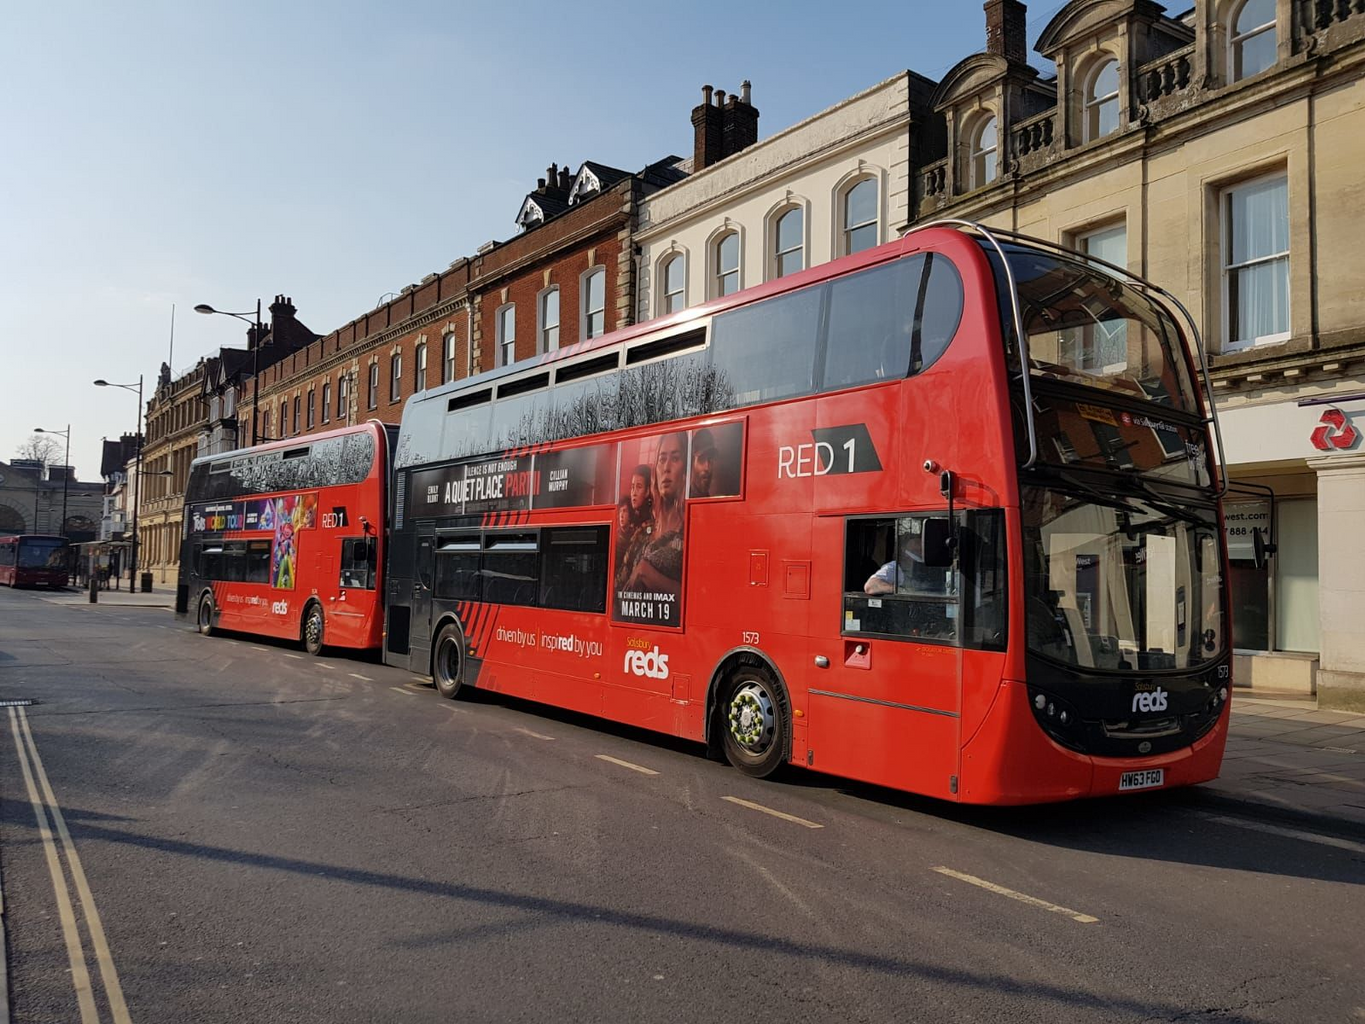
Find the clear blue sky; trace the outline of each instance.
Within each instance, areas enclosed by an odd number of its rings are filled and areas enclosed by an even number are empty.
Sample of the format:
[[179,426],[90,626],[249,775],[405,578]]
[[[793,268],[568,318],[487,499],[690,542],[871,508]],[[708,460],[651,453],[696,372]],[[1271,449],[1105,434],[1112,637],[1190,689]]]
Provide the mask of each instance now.
[[[985,44],[981,0],[578,5],[564,2],[184,2],[56,3],[11,5],[0,42],[0,121],[6,152],[0,163],[0,286],[7,373],[0,408],[0,459],[8,460],[34,427],[73,427],[72,461],[84,481],[98,479],[99,438],[134,429],[136,399],[126,392],[91,387],[93,378],[152,384],[169,348],[172,304],[176,305],[174,369],[180,372],[221,346],[243,344],[245,324],[191,312],[196,302],[245,311],[281,292],[292,296],[304,324],[324,334],[490,239],[509,238],[520,201],[549,163],[592,159],[633,171],[668,153],[691,154],[690,112],[705,82],[732,92],[749,77],[764,138],[907,67],[934,78]],[[1048,0],[1031,5],[1031,37],[1061,3]]]

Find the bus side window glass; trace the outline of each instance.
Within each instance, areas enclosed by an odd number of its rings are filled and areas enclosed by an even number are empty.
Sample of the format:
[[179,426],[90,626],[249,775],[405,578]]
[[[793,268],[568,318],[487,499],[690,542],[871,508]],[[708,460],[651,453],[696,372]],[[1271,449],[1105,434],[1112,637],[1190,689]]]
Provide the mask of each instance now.
[[483,600],[490,603],[524,606],[536,606],[538,598],[538,577],[539,561],[537,535],[533,533],[493,533],[485,536],[481,575],[483,579]]
[[374,549],[373,538],[367,537],[343,538],[340,583],[342,588],[372,589],[374,585],[373,561]]
[[830,314],[822,390],[830,391],[878,381],[904,378],[909,370],[911,338],[925,257],[918,255],[838,279],[830,285]]
[[603,613],[606,607],[608,560],[608,531],[605,526],[548,529],[543,532],[539,603],[541,607]]
[[812,393],[822,325],[826,286],[812,286],[716,316],[712,328],[711,359],[716,375],[715,387],[732,389],[735,406],[744,406]]
[[460,535],[444,535],[439,538],[435,561],[435,596],[441,599],[478,601],[483,599],[480,565],[480,536],[476,533]]
[[269,576],[271,549],[271,542],[267,540],[254,540],[248,542],[245,555],[246,560],[245,573],[245,581],[251,583],[264,584],[269,582]]
[[959,639],[959,599],[948,541],[950,530],[946,513],[850,520],[847,524],[842,632],[878,635],[889,638],[954,643]]
[[926,267],[919,300],[915,327],[912,333],[911,374],[918,373],[932,365],[944,352],[955,336],[963,314],[964,296],[962,279],[955,265],[943,254],[931,253],[926,255]]
[[960,537],[961,587],[965,619],[964,626],[964,645],[979,649],[1004,650],[1006,646],[1008,615],[1006,576],[1006,550],[1003,513],[998,510],[988,510],[968,513]]

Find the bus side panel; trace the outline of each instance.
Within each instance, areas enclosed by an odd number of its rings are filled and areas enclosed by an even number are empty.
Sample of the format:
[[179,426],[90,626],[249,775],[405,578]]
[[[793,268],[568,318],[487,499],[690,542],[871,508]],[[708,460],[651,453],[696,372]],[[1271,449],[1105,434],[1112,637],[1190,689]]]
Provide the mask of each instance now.
[[809,725],[810,766],[820,771],[944,799],[957,799],[952,790],[957,743],[957,723],[954,717],[815,692],[810,696]]
[[1090,794],[1094,776],[1093,760],[1088,756],[1065,750],[1047,737],[1034,719],[1027,702],[1027,689],[1023,683],[1006,681],[980,729],[963,747],[959,799],[973,804],[1024,804],[1074,799]]

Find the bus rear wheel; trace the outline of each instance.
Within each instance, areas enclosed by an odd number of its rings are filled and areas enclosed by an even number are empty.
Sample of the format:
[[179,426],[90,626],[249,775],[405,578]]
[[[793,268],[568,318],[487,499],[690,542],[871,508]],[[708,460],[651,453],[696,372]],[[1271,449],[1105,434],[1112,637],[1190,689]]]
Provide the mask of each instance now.
[[433,649],[432,666],[432,677],[437,690],[445,698],[454,699],[458,694],[463,684],[463,674],[465,666],[464,636],[459,626],[453,623],[445,626],[438,635]]
[[201,598],[198,609],[197,618],[197,631],[202,635],[211,637],[214,633],[213,619],[214,611],[214,603],[211,594],[205,593]]
[[322,609],[317,603],[311,603],[305,611],[301,631],[303,644],[307,652],[311,655],[317,656],[323,653],[325,631],[325,621]]
[[762,668],[745,666],[732,673],[724,686],[719,710],[722,729],[722,744],[727,760],[742,773],[757,778],[769,778],[782,767],[789,728],[786,709],[779,686],[768,671]]

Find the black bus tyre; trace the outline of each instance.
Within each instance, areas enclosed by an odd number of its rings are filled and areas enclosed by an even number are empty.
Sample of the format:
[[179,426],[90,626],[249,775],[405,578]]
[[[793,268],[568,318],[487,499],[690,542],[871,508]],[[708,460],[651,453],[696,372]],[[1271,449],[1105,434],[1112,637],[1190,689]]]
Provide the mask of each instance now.
[[205,636],[213,636],[215,631],[213,623],[214,611],[214,603],[211,593],[203,594],[199,603],[196,623],[198,632]]
[[464,635],[458,625],[450,622],[440,631],[433,647],[432,660],[432,679],[439,694],[448,699],[454,699],[462,688],[465,665]]
[[731,673],[722,685],[719,711],[723,750],[727,760],[742,773],[757,778],[771,778],[784,764],[789,724],[786,704],[778,684],[766,667],[742,666]]
[[312,602],[306,607],[301,626],[301,637],[306,652],[311,655],[316,656],[323,654],[325,632],[325,620],[323,610],[319,604]]

